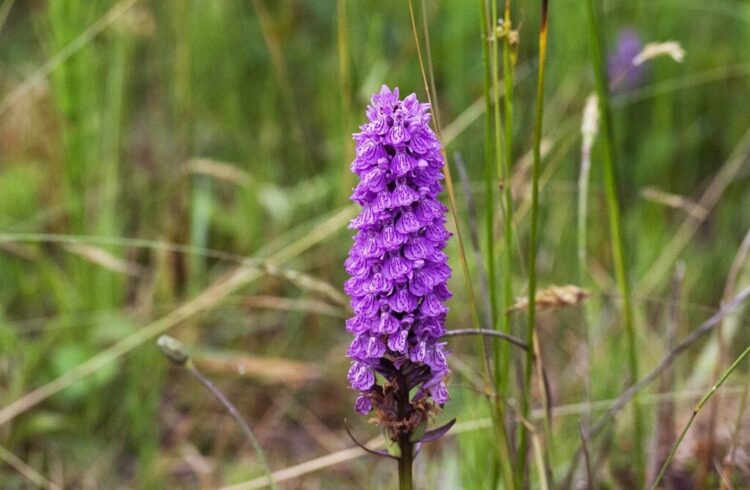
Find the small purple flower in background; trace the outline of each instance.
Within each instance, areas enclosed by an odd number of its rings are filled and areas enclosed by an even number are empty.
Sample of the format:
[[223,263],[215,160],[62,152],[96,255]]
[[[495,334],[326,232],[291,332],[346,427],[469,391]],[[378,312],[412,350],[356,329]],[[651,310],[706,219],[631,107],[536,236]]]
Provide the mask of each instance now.
[[639,36],[633,29],[627,28],[619,32],[615,49],[610,52],[608,56],[608,76],[610,84],[610,88],[615,92],[624,92],[638,87],[643,81],[646,74],[644,65],[634,65],[634,60],[642,50],[643,46]]
[[436,198],[441,191],[443,159],[440,143],[430,127],[429,104],[420,103],[414,93],[400,100],[398,88],[391,90],[385,85],[372,98],[366,112],[369,120],[354,137],[357,155],[350,168],[361,178],[352,195],[352,200],[361,206],[361,212],[350,224],[351,229],[357,230],[345,267],[351,277],[345,284],[345,291],[350,296],[354,314],[346,323],[346,329],[355,336],[347,355],[353,360],[348,373],[349,386],[360,392],[354,407],[363,415],[375,409],[378,423],[390,429],[393,440],[426,422],[430,411],[450,400],[445,382],[449,373],[444,343],[439,341],[445,330],[446,307],[444,303],[451,295],[446,285],[451,273],[443,248],[451,235],[445,227],[447,208]]

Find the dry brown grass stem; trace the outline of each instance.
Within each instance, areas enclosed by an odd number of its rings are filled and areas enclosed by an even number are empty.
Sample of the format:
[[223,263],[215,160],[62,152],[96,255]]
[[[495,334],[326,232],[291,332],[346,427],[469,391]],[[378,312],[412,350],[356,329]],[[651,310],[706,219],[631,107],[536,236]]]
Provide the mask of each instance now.
[[291,298],[275,296],[259,295],[246,297],[243,302],[244,306],[250,308],[305,312],[345,319],[350,316],[349,309],[333,306],[327,303],[315,300],[302,298]]
[[699,220],[705,220],[708,215],[708,211],[690,199],[686,197],[664,191],[655,187],[648,186],[641,189],[640,194],[645,199],[671,208],[683,210]]
[[60,487],[49,480],[32,467],[26,463],[6,448],[0,445],[0,459],[19,473],[24,478],[37,487],[52,490],[60,490]]
[[143,269],[139,264],[121,259],[99,247],[78,243],[76,244],[68,244],[64,246],[65,250],[84,259],[85,260],[113,272],[134,277],[139,277],[143,274]]
[[225,374],[242,377],[251,378],[275,385],[285,385],[298,386],[318,380],[321,375],[321,370],[316,364],[301,362],[288,359],[262,357],[246,355],[235,355],[206,353],[192,355],[192,360],[201,371],[209,373]]

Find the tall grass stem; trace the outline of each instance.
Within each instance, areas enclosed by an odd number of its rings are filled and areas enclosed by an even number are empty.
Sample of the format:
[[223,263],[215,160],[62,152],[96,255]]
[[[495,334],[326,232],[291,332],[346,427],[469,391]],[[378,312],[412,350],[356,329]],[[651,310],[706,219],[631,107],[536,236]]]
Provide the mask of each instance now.
[[[473,323],[479,327],[479,315],[475,296],[463,240],[456,202],[451,172],[444,146],[442,150],[445,161],[443,169],[446,188],[449,200],[451,215],[455,228],[462,268],[464,272],[467,294],[469,298],[470,308]],[[419,36],[416,26],[416,20],[412,0],[408,2],[412,28],[423,82],[429,103],[434,107],[433,100],[424,64]],[[490,370],[484,336],[479,336],[479,344],[483,365],[485,383],[492,384],[492,374]],[[435,123],[436,133],[441,141],[441,128],[437,117]]]
[[[498,52],[498,38],[496,34],[497,14],[496,0],[492,0],[491,12],[487,12],[487,2],[480,0],[484,42],[483,51],[485,70],[485,157],[486,254],[489,282],[489,292],[491,309],[492,329],[497,329],[509,335],[507,314],[498,315],[498,294],[494,248],[495,237],[494,228],[495,188],[497,178],[503,174],[501,162],[503,148],[500,130],[498,68],[497,64]],[[500,468],[506,488],[514,488],[513,470],[510,464],[510,456],[512,449],[510,437],[506,428],[503,397],[507,383],[510,351],[496,339],[493,343],[494,379],[495,396],[493,417],[496,428],[501,438],[498,442],[500,453]],[[504,270],[503,274],[509,274],[510,270]]]
[[[510,0],[506,0],[505,5],[503,25],[505,30],[503,51],[504,105],[504,126],[505,136],[504,140],[503,177],[504,215],[504,239],[505,243],[504,266],[502,273],[503,281],[503,311],[506,312],[512,305],[514,300],[513,281],[513,254],[515,240],[513,218],[513,202],[511,181],[512,177],[513,149],[513,84],[515,65],[512,42],[512,25],[510,9]],[[502,382],[498,384],[499,388],[506,388],[511,366],[511,358],[509,352],[506,348],[503,357],[505,361],[501,368],[503,373],[500,377]],[[511,333],[510,317],[504,313],[501,328],[506,333]],[[497,98],[499,86],[495,92]],[[498,102],[496,98],[496,106]]]
[[[541,143],[544,106],[544,93],[545,65],[547,46],[547,20],[548,4],[547,0],[542,0],[541,22],[539,36],[539,58],[533,143],[532,182],[531,186],[530,231],[528,249],[528,287],[527,344],[533,345],[535,333],[536,263],[536,257],[538,236],[539,194],[539,180],[541,161]],[[534,360],[535,362],[533,349],[527,350],[522,399],[522,415],[524,419],[528,419],[530,409],[531,387],[531,382]],[[522,487],[525,478],[529,431],[523,428],[520,437],[516,477],[516,483]]]
[[[594,68],[596,89],[599,101],[600,121],[603,134],[604,152],[604,169],[605,191],[610,225],[611,245],[617,285],[622,296],[623,306],[623,319],[627,342],[627,351],[630,382],[635,383],[639,378],[639,368],[636,347],[636,336],[631,292],[627,272],[616,178],[617,165],[616,156],[616,145],[610,107],[610,101],[607,77],[605,69],[604,39],[595,0],[586,0],[592,58]],[[635,472],[637,481],[643,481],[645,464],[644,457],[644,426],[643,415],[638,396],[633,399]]]

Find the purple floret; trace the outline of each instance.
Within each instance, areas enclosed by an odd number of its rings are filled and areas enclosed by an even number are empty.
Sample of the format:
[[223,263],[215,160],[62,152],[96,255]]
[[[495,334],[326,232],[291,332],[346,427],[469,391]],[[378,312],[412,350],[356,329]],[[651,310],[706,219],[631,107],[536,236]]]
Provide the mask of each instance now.
[[617,42],[614,48],[608,55],[608,76],[611,90],[615,92],[624,92],[638,87],[643,81],[646,75],[644,66],[640,65],[636,66],[633,61],[641,51],[643,47],[639,36],[634,30],[628,28],[620,31],[617,38]]
[[430,127],[429,104],[420,103],[414,93],[400,101],[398,87],[393,90],[384,85],[372,98],[366,112],[368,121],[355,136],[357,155],[350,168],[360,179],[350,198],[361,206],[361,212],[349,225],[357,232],[344,268],[351,277],[345,284],[355,316],[346,321],[346,327],[355,337],[346,354],[353,360],[348,375],[350,386],[361,393],[355,405],[358,412],[367,413],[374,409],[371,401],[384,392],[374,374],[380,373],[388,383],[405,373],[412,373],[408,388],[418,387],[411,403],[425,402],[430,396],[434,404],[443,405],[449,398],[445,382],[449,373],[445,347],[439,340],[445,331],[446,301],[451,295],[447,287],[451,271],[443,250],[451,234],[445,228],[447,208],[438,200],[444,163],[440,143]]

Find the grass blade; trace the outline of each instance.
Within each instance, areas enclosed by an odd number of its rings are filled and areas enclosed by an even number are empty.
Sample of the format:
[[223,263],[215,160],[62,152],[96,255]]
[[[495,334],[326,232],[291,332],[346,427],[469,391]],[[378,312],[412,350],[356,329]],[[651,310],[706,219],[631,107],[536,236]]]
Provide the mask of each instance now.
[[[600,122],[603,134],[604,152],[604,170],[605,188],[610,227],[612,253],[617,284],[622,296],[623,306],[623,320],[626,333],[630,380],[634,383],[639,377],[639,368],[636,347],[636,338],[633,308],[622,234],[620,207],[617,192],[616,172],[617,166],[614,133],[610,105],[608,83],[605,68],[604,40],[595,0],[587,0],[587,12],[597,94],[599,100]],[[642,410],[637,396],[634,400],[634,447],[636,481],[643,481],[645,464],[644,457],[644,424]]]
[[[536,257],[538,237],[539,191],[539,180],[541,161],[541,150],[542,124],[544,108],[544,94],[545,64],[547,49],[547,26],[548,4],[547,0],[542,0],[541,15],[541,22],[539,36],[539,59],[533,144],[532,183],[532,190],[530,216],[530,228],[528,262],[528,305],[535,305],[536,293]],[[530,348],[527,352],[524,376],[524,390],[522,394],[522,415],[524,419],[528,419],[530,409],[531,383],[534,361],[534,350]],[[526,454],[528,447],[528,430],[522,430],[520,439],[516,477],[516,484],[522,487],[525,478],[526,464]],[[535,336],[536,307],[530,307],[527,316],[527,343],[532,346]]]

